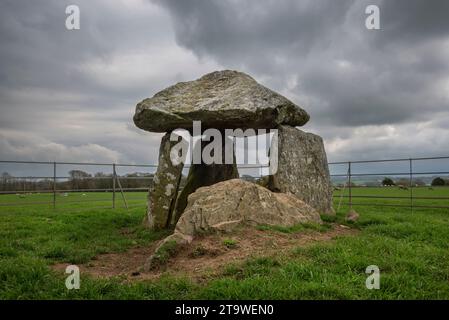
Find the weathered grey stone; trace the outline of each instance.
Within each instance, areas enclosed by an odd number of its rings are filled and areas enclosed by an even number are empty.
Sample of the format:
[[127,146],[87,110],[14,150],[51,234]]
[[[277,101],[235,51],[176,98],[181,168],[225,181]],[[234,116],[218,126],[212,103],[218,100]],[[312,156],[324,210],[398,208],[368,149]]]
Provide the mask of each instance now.
[[[187,205],[188,196],[194,192],[200,187],[209,186],[219,182],[237,178],[239,177],[239,175],[234,154],[233,157],[233,164],[209,164],[209,165],[203,163],[199,164],[191,164],[185,185],[179,194],[175,206],[174,213],[172,216],[171,225],[175,225],[182,214]],[[203,147],[210,142],[201,141],[202,147]],[[222,159],[223,163],[225,159],[225,151],[222,154]],[[223,149],[227,146],[224,140],[222,144]],[[230,151],[234,153],[234,150]]]
[[176,226],[175,231],[187,236],[194,236],[201,233],[219,231],[232,231],[237,225],[258,225],[262,224],[284,226],[291,226],[300,223],[310,222],[321,223],[320,215],[315,209],[292,195],[281,193],[275,193],[256,184],[239,179],[233,179],[218,183],[208,187],[202,187],[188,197],[188,205]]
[[156,230],[166,228],[169,224],[174,207],[182,174],[183,164],[173,165],[170,156],[172,146],[178,143],[178,141],[170,142],[170,133],[166,133],[162,138],[159,153],[159,158],[158,167],[148,194],[148,210],[144,223],[149,227]]
[[194,81],[178,83],[137,104],[134,119],[136,126],[147,131],[158,132],[166,132],[178,128],[191,129],[193,120],[201,121],[202,128],[230,129],[239,128],[262,128],[266,129],[273,128],[280,124],[285,124],[295,126],[303,126],[309,119],[307,112],[286,98],[259,84],[249,75],[235,71],[225,70],[210,73]]
[[280,193],[274,193],[267,189],[256,184],[239,179],[232,179],[206,187],[201,187],[189,196],[186,209],[176,225],[174,233],[163,240],[155,251],[154,255],[150,257],[144,268],[151,269],[154,258],[158,256],[158,251],[169,243],[175,243],[180,245],[189,244],[197,234],[220,232],[230,232],[241,226],[273,225],[278,226],[291,226],[301,223],[322,223],[319,213],[313,208],[293,195]]
[[[332,188],[330,180],[327,158],[322,138],[314,134],[304,132],[293,127],[287,126],[279,126],[277,138],[278,155],[278,165],[277,172],[271,176],[268,186],[270,190],[280,192],[291,193],[313,207],[321,213],[328,214],[336,214],[332,207]],[[276,135],[272,143],[272,149],[276,144]]]
[[351,208],[347,214],[345,218],[346,221],[349,222],[355,223],[356,222],[359,220],[360,216],[355,210]]

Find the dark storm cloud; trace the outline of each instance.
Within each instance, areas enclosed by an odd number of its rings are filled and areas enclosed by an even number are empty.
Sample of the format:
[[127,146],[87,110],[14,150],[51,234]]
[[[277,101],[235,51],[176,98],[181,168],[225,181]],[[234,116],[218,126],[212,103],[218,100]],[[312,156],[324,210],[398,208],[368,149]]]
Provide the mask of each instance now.
[[379,40],[388,41],[397,41],[405,43],[419,41],[429,41],[438,38],[443,38],[447,37],[449,30],[449,21],[448,17],[449,7],[449,2],[444,0],[424,1],[397,0],[395,1],[382,1],[381,6],[383,19],[383,23],[382,27],[388,35],[388,37],[380,37]]
[[[296,100],[311,112],[312,120],[320,124],[357,126],[375,124],[390,124],[430,119],[435,111],[449,110],[449,103],[443,86],[449,72],[448,53],[449,18],[447,20],[448,1],[328,1],[242,1],[208,1],[206,6],[203,1],[158,1],[158,3],[168,9],[173,18],[178,43],[201,56],[210,56],[226,67],[243,69],[262,78],[266,78],[265,82],[279,90],[284,90],[288,86],[287,79],[294,77],[296,82],[286,93],[304,100]],[[365,7],[370,4],[377,4],[380,8],[382,30],[374,31],[365,29]]]
[[[83,93],[97,94],[100,89],[112,95],[116,92],[96,81],[80,69],[86,61],[93,58],[107,61],[113,54],[138,49],[156,42],[163,42],[158,29],[158,23],[162,23],[159,18],[147,19],[148,11],[140,12],[121,3],[112,4],[107,1],[70,1],[70,3],[54,0],[34,1],[24,0],[3,1],[0,5],[0,40],[2,44],[0,51],[0,85],[11,87],[36,87],[51,88],[57,90],[78,90]],[[81,30],[69,32],[65,27],[65,9],[68,4],[74,4],[79,5],[81,12]],[[145,33],[146,37],[134,37],[134,35]],[[107,93],[102,91],[102,98]]]
[[176,28],[178,42],[200,54],[209,54],[218,57],[223,60],[238,63],[240,59],[246,63],[254,58],[270,59],[277,53],[282,56],[286,49],[305,53],[310,52],[321,37],[326,37],[320,41],[327,41],[329,32],[333,25],[339,25],[344,19],[345,14],[352,1],[330,1],[326,2],[314,1],[205,1],[198,0],[190,1],[184,1],[168,0],[170,1],[155,1],[170,10],[173,16],[173,22]]

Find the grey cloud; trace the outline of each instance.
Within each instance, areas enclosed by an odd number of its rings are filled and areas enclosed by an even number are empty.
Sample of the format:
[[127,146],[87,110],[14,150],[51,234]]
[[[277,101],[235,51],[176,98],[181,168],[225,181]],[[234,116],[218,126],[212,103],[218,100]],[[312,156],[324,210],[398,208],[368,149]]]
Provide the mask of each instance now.
[[119,152],[106,148],[97,144],[86,144],[70,147],[37,137],[30,136],[22,137],[23,133],[11,131],[0,131],[0,146],[5,154],[12,154],[24,159],[40,161],[67,161],[67,159],[72,159],[72,161],[109,162],[118,162],[122,156]]
[[449,7],[449,2],[444,0],[425,1],[413,0],[415,1],[399,0],[394,1],[382,1],[380,8],[382,13],[382,21],[383,19],[382,29],[387,33],[388,37],[379,37],[380,41],[400,42],[405,43],[424,41],[430,41],[436,38],[446,38],[449,32],[449,21],[448,17]]
[[[95,152],[101,160],[108,149],[124,162],[157,162],[157,147],[160,136],[130,129],[134,108],[137,102],[176,81],[185,80],[210,70],[210,64],[201,65],[193,55],[176,45],[167,14],[160,8],[146,1],[73,1],[69,3],[79,5],[81,12],[81,30],[69,31],[65,29],[65,7],[69,4],[58,0],[33,1],[29,0],[7,0],[0,3],[0,127],[2,147],[0,151],[0,159],[35,159],[40,157],[60,160],[61,150],[65,150],[65,160],[87,158],[92,159]],[[85,150],[77,155],[75,149]],[[37,143],[34,138],[46,143]]]
[[68,31],[65,27],[65,8],[67,4],[62,1],[52,0],[37,1],[23,0],[4,1],[0,6],[0,40],[2,44],[0,52],[0,84],[5,87],[37,87],[76,91],[84,95],[88,94],[95,95],[104,94],[114,95],[114,91],[103,85],[94,81],[79,68],[92,59],[107,61],[115,54],[139,50],[153,44],[163,45],[166,41],[161,35],[167,25],[162,16],[155,14],[152,20],[146,16],[153,11],[143,4],[139,7],[127,6],[125,2],[97,1],[76,1],[69,3],[79,5],[81,12],[81,29],[77,31]]
[[[274,1],[244,2],[209,1],[207,5],[197,1],[160,1],[159,3],[170,12],[177,35],[177,42],[201,56],[209,56],[226,66],[239,67],[255,75],[268,78],[266,84],[282,91],[287,85],[287,79],[293,75],[298,77],[298,84],[285,93],[304,98],[304,107],[311,112],[313,121],[336,125],[349,125],[354,126],[428,120],[432,113],[449,109],[449,103],[443,91],[434,91],[434,83],[447,77],[449,70],[447,45],[434,39],[449,41],[449,21],[442,12],[448,12],[446,1],[427,3],[420,1],[284,1],[281,6]],[[370,31],[365,28],[365,7],[370,4],[378,4],[381,11],[381,31]]]
[[[276,57],[283,58],[287,52],[302,55],[309,53],[315,46],[322,47],[332,33],[332,26],[342,24],[351,1],[300,1],[260,1],[256,2],[250,1],[181,1],[154,1],[168,9],[172,16],[178,43],[192,50],[200,55],[209,55],[216,58],[221,63],[238,66],[248,65],[263,68],[268,72],[277,64]],[[262,59],[264,64],[258,64]]]

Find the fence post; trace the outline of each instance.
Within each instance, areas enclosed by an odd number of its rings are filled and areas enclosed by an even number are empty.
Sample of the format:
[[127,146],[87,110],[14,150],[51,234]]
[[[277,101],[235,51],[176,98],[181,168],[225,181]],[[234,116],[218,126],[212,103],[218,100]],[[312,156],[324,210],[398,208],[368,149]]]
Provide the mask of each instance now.
[[413,212],[413,175],[412,164],[412,160],[410,157],[409,161],[409,165],[410,181],[410,208],[412,214]]
[[115,188],[116,190],[115,184],[116,186],[116,167],[115,163],[111,166],[113,166],[113,179],[112,177],[113,181],[112,180],[113,184],[113,200],[112,198],[113,205],[113,209],[115,209],[115,204],[116,192]]
[[352,185],[351,178],[351,162],[348,162],[348,181],[349,199],[349,208],[351,211],[352,207],[352,188],[351,183]]
[[56,162],[53,162],[53,207],[55,210],[56,206]]

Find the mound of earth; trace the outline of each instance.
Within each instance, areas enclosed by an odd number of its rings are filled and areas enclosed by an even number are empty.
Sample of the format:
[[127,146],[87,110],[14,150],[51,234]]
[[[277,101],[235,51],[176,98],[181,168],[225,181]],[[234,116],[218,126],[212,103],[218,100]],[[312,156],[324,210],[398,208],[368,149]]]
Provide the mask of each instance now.
[[[317,243],[328,242],[343,236],[353,236],[357,234],[358,230],[339,224],[334,224],[321,228],[325,230],[316,230],[312,228],[307,228],[295,232],[287,233],[268,228],[245,228],[229,234],[214,234],[196,237],[190,244],[180,248],[177,254],[169,259],[163,268],[143,271],[142,266],[154,250],[157,244],[146,246],[135,247],[123,252],[109,253],[99,255],[89,262],[79,265],[81,273],[96,278],[103,278],[118,277],[126,282],[156,279],[164,275],[187,276],[195,281],[202,282],[219,276],[226,272],[226,267],[230,264],[239,265],[248,259],[260,257],[269,257],[282,259],[294,254],[296,248],[300,247],[304,248]],[[65,269],[71,263],[61,263],[51,266],[57,273],[65,274]]]

